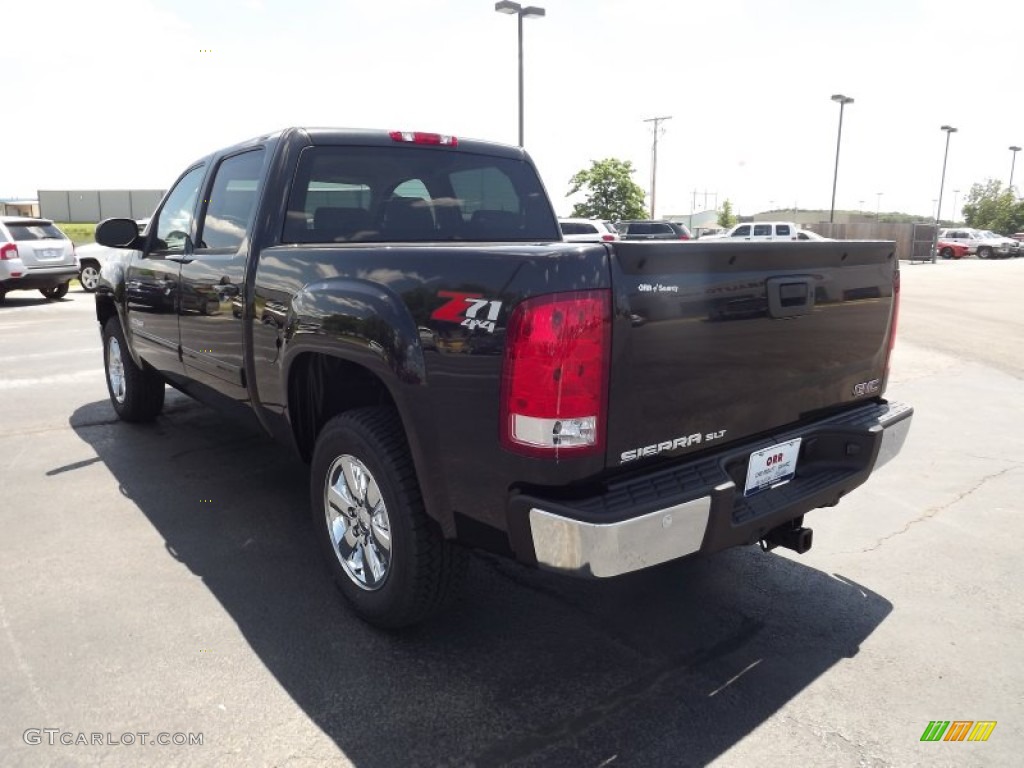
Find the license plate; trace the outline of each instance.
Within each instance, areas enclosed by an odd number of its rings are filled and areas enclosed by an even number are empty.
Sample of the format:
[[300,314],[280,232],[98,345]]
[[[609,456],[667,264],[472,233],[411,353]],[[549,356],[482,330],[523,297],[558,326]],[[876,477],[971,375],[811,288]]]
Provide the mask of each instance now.
[[802,437],[751,453],[749,461],[744,496],[748,497],[786,483],[794,477]]

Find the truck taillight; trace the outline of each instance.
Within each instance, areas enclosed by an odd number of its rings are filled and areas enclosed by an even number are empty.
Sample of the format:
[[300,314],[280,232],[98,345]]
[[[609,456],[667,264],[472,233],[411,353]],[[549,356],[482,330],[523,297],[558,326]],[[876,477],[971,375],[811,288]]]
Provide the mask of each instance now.
[[10,243],[0,246],[0,260],[10,260],[19,258],[19,253],[16,244],[12,243]]
[[611,298],[608,289],[547,295],[523,301],[513,311],[507,328],[501,402],[501,445],[510,451],[531,456],[553,457],[589,455],[603,452],[605,439],[606,402],[610,351]]

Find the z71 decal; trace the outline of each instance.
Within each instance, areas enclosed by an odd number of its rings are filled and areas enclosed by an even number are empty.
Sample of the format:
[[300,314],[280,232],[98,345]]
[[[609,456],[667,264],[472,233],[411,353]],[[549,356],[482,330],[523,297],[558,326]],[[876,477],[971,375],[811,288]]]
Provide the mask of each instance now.
[[432,313],[431,318],[437,320],[456,323],[471,330],[480,328],[490,333],[495,332],[495,322],[499,315],[502,305],[501,301],[485,299],[482,294],[474,293],[447,291],[439,291],[437,296],[450,299]]

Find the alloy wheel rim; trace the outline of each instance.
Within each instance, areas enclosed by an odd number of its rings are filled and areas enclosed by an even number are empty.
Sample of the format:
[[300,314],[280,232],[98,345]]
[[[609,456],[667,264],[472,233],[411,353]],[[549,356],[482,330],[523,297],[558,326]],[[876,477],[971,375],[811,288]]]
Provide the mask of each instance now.
[[119,343],[116,338],[112,337],[108,341],[107,368],[108,381],[111,393],[116,401],[123,404],[126,396],[126,388],[123,361]]
[[99,272],[95,267],[87,266],[82,269],[80,277],[80,281],[87,290],[92,290],[97,287],[99,280]]
[[377,482],[364,463],[354,456],[343,454],[333,461],[327,474],[324,493],[325,520],[334,555],[349,579],[362,590],[375,591],[383,586],[391,570],[392,546],[390,522],[385,504]]

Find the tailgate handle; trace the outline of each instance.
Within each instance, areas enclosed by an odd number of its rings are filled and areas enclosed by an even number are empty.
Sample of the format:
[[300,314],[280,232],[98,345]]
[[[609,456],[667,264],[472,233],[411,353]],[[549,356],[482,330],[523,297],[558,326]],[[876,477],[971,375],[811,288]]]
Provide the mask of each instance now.
[[807,314],[814,308],[814,291],[811,285],[812,277],[770,277],[766,282],[766,286],[770,316],[777,318],[792,317]]

